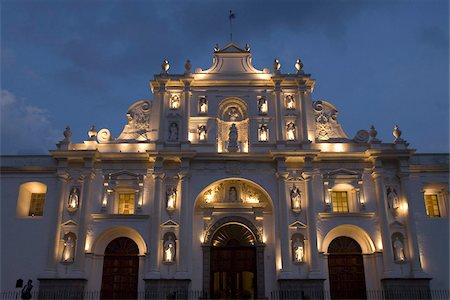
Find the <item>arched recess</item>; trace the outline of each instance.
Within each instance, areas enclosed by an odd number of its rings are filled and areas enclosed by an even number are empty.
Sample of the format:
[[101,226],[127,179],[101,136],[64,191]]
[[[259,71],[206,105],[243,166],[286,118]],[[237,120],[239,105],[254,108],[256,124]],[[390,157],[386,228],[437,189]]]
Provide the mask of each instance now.
[[[217,140],[218,152],[249,152],[249,126],[248,109],[246,103],[240,99],[235,97],[223,99],[219,105],[217,117]],[[230,141],[230,134],[232,125],[236,127],[237,131],[236,141],[237,145]],[[231,145],[231,147],[227,146]]]
[[103,255],[108,244],[115,239],[121,237],[126,237],[132,239],[137,245],[139,249],[139,255],[142,256],[147,253],[147,247],[145,242],[141,235],[135,230],[129,227],[123,226],[115,226],[105,231],[96,238],[92,246],[92,253],[99,255]]
[[360,246],[362,250],[362,254],[370,254],[375,253],[376,249],[374,244],[368,233],[363,229],[355,225],[348,224],[344,224],[336,227],[329,231],[323,240],[322,244],[321,249],[324,253],[328,253],[329,246],[334,239],[338,237],[344,236],[349,237],[357,241]]
[[208,245],[211,246],[212,238],[217,231],[224,226],[234,224],[242,226],[248,229],[252,234],[255,240],[257,246],[264,246],[262,234],[254,224],[246,218],[237,216],[229,216],[220,219],[212,226],[209,229],[205,234],[204,245]]
[[[213,207],[216,202],[222,203],[226,202],[226,199],[218,199],[221,201],[213,201],[209,202],[206,196],[209,191],[217,192],[221,189],[218,189],[221,184],[226,188],[229,183],[235,182],[239,182],[238,191],[238,197],[240,197],[242,201],[236,204],[245,204],[245,195],[241,194],[241,183],[249,185],[249,187],[255,190],[259,193],[261,197],[258,202],[262,205],[264,204],[264,208],[265,212],[273,210],[273,203],[272,199],[267,191],[260,185],[251,180],[245,178],[239,177],[229,177],[217,180],[211,183],[198,193],[194,203],[194,210],[199,213],[205,206],[209,206]],[[231,169],[234,167],[230,165],[229,168]],[[249,205],[258,203],[248,203]]]

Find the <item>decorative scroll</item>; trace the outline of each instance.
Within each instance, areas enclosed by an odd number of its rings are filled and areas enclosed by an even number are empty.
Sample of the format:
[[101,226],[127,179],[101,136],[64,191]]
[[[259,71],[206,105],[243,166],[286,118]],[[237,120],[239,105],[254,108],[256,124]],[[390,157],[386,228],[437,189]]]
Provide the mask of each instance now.
[[330,139],[341,138],[348,139],[348,137],[343,130],[341,126],[337,121],[337,116],[338,112],[334,106],[329,103],[325,101],[313,101],[313,107],[316,126],[315,137],[320,141],[325,141]]

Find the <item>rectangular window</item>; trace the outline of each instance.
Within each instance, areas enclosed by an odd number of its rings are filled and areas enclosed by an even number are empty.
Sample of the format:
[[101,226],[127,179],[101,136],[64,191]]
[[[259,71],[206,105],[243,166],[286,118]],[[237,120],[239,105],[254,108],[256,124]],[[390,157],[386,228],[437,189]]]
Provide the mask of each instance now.
[[44,193],[32,193],[31,196],[29,214],[27,215],[32,216],[43,216],[43,214],[45,199],[46,194]]
[[434,194],[428,194],[430,195],[425,195],[425,200],[426,212],[427,216],[432,217],[440,217],[440,213],[438,199],[438,195]]
[[332,194],[332,200],[333,212],[349,212],[348,199],[347,192],[345,191],[333,191]]
[[135,194],[133,193],[120,193],[119,196],[119,209],[118,213],[121,214],[134,214],[135,196]]

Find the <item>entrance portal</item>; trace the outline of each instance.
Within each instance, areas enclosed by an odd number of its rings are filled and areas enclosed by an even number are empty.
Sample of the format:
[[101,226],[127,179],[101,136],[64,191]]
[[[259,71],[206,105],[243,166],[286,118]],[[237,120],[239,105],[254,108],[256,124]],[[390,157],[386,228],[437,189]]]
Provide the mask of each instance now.
[[328,264],[331,299],[366,299],[366,290],[362,252],[360,245],[354,240],[348,237],[338,237],[331,242],[328,249]]
[[110,242],[106,248],[104,257],[102,281],[101,294],[101,299],[137,299],[138,278],[139,260],[138,256],[139,250],[135,242],[129,238],[123,237],[119,237]]
[[210,277],[211,289],[211,294],[214,298],[221,299],[254,299],[256,288],[256,254],[255,239],[252,233],[246,227],[236,224],[230,224],[224,226],[217,230],[212,239],[211,256],[211,272]]

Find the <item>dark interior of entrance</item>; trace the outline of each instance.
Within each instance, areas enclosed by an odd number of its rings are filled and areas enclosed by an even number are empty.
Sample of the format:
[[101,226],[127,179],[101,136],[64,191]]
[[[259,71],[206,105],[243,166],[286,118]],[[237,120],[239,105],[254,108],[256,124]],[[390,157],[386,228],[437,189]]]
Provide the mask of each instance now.
[[331,242],[328,249],[328,264],[330,288],[331,299],[366,299],[366,289],[362,251],[360,246],[354,239],[347,237],[338,237]]
[[212,239],[211,256],[211,297],[218,299],[254,299],[256,288],[256,258],[255,239],[252,233],[246,227],[236,224],[230,224],[221,227],[214,235]]
[[139,251],[138,247],[134,241],[125,237],[119,237],[110,242],[106,248],[104,257],[102,281],[101,294],[101,299],[137,299],[138,279],[139,259],[138,257]]

